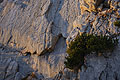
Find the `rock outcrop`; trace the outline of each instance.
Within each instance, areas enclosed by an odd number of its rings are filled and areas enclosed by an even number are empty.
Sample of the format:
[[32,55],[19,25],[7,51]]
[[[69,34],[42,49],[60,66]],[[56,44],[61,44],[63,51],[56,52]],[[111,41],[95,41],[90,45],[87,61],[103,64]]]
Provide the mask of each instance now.
[[20,49],[23,53],[28,52],[34,53],[35,52],[39,55],[44,53],[47,52],[51,52],[51,50],[53,50],[55,46],[57,41],[58,41],[59,35],[61,35],[66,38],[67,38],[68,35],[72,28],[72,23],[76,17],[76,16],[80,15],[80,2],[77,0],[64,1],[64,0],[24,0],[3,0],[5,1],[0,4],[0,38],[0,43],[5,44],[3,45],[8,45],[15,48]]
[[92,12],[93,10],[95,13],[98,7],[99,6],[105,1],[103,0],[81,0],[80,4],[81,2],[80,6],[81,10],[81,14],[82,14],[86,11]]
[[66,55],[67,57],[66,51],[67,45],[79,34],[86,33],[90,34],[105,35],[112,35],[119,36],[116,38],[120,39],[119,34],[120,36],[120,31],[119,26],[114,26],[114,22],[120,20],[120,0],[0,0],[0,80],[36,80],[74,80],[78,74],[78,80],[120,80],[120,69],[119,71],[120,63],[120,40],[118,45],[115,51],[109,55],[97,56],[93,54],[86,56],[86,64],[85,62],[86,68],[84,65],[77,75],[73,71],[65,68],[64,63]]
[[[25,57],[23,54],[16,50],[9,47],[4,46],[3,48],[3,45],[0,49],[0,80],[19,80],[26,79],[31,80],[29,79],[35,78],[35,80],[39,80],[47,78],[52,78],[62,70],[64,69],[64,63],[65,57],[66,55],[64,51],[65,51],[65,46],[66,48],[65,40],[63,43],[64,38],[61,38],[57,43],[56,47],[55,45],[55,50],[51,53],[47,53],[47,54],[42,56],[34,55],[29,54],[29,52]],[[34,78],[33,76],[34,74]],[[60,46],[62,47],[59,47]]]

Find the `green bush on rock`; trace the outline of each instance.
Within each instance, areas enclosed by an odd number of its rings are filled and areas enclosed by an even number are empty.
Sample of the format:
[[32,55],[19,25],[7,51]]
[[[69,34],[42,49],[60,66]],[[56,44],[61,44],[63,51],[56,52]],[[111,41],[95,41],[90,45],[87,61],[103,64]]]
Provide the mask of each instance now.
[[85,60],[84,61],[84,57],[88,54],[94,53],[93,52],[97,54],[100,53],[105,53],[113,51],[118,42],[118,39],[107,36],[99,35],[101,36],[91,34],[87,34],[85,33],[81,35],[78,35],[74,40],[70,42],[70,45],[69,43],[66,53],[67,51],[68,55],[66,58],[66,61],[64,62],[66,66],[66,68],[67,68],[71,69],[76,70],[80,69],[82,65],[83,65]]
[[114,22],[114,25],[120,27],[120,21],[118,20]]

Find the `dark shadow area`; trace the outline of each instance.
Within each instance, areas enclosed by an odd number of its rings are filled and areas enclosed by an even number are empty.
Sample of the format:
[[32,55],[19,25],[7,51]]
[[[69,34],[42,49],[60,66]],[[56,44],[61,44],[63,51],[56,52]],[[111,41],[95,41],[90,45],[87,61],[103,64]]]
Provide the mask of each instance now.
[[1,3],[5,0],[0,0],[0,4]]
[[103,0],[96,0],[96,6],[95,4],[96,8],[99,6],[101,6],[99,5],[105,1]]

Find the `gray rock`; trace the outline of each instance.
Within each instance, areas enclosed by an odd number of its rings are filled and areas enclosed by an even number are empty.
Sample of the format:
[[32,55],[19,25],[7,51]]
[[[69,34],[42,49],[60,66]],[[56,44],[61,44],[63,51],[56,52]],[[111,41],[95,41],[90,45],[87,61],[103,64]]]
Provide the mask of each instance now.
[[[87,67],[87,70],[82,72],[80,72],[80,79],[87,80],[96,80],[94,79],[99,80],[100,72],[104,71],[104,70],[106,67],[107,62],[106,61],[104,57],[99,57],[91,56],[90,60],[86,59],[91,62],[86,62],[86,65],[90,67]],[[95,74],[94,72],[95,70]],[[96,58],[96,59],[95,60],[95,58]],[[97,60],[97,61],[96,62],[96,60]],[[99,60],[100,60],[100,61],[99,62]],[[104,61],[101,61],[102,60]],[[91,74],[91,75],[90,76],[90,74]],[[86,76],[86,77],[85,78],[85,76]]]
[[[34,53],[36,51],[39,56],[42,52],[43,54],[45,50],[51,51],[51,48],[52,50],[54,46],[57,41],[57,37],[61,34],[65,37],[67,38],[68,35],[72,28],[72,23],[76,16],[80,15],[80,2],[76,0],[77,1],[72,0],[68,1],[58,0],[48,0],[38,1],[40,0],[35,1],[33,0],[29,1],[21,0],[23,1],[16,0],[18,1],[9,1],[5,0],[5,4],[0,5],[0,7],[3,7],[3,9],[0,14],[1,15],[0,20],[0,42],[1,43],[5,45],[8,45],[12,47],[22,49],[22,51],[23,53],[28,52]],[[49,31],[49,28],[51,28],[51,31]]]
[[38,80],[43,79],[44,79],[44,76],[41,74],[35,73],[36,77]]
[[[15,79],[17,80],[22,79],[28,77],[26,76],[31,77],[28,75],[31,75],[33,71],[34,73],[35,71],[35,74],[37,78],[37,79],[41,79],[45,78],[41,75],[44,75],[46,79],[47,78],[51,78],[49,77],[53,78],[57,73],[59,73],[60,70],[63,70],[64,66],[64,62],[66,54],[65,52],[66,50],[66,41],[64,37],[60,36],[59,39],[59,40],[56,44],[54,51],[50,53],[46,53],[45,55],[39,56],[37,54],[29,56],[31,55],[29,54],[25,56],[18,52],[4,52],[3,50],[2,54],[0,51],[0,61],[2,61],[1,65],[0,66],[0,71],[3,71],[0,74],[2,74],[1,76],[6,79]],[[13,50],[8,49],[11,51]],[[6,49],[5,47],[4,51]],[[7,66],[7,70],[6,68]],[[7,59],[9,60],[6,60]]]
[[22,76],[23,77],[21,73],[19,72],[17,72],[15,76],[14,80],[22,80]]
[[81,33],[79,27],[78,29],[77,27],[73,29],[70,34],[67,38],[66,41],[67,45],[72,41],[73,41],[75,37]]
[[11,58],[7,59],[9,60],[6,59],[2,60],[1,64],[0,65],[0,79],[3,80],[12,80],[10,79],[14,80],[14,78],[18,68],[18,66],[17,62],[11,60]]
[[5,80],[15,79],[14,78],[18,68],[18,64],[14,61],[12,61],[9,65],[6,71],[6,75],[4,76],[6,77]]
[[[102,2],[103,0],[4,0],[0,5],[0,80],[18,80],[25,79],[40,80],[38,79],[47,80],[59,79],[64,80],[74,80],[77,76],[73,71],[64,69],[65,67],[64,62],[67,55],[66,52],[67,45],[79,34],[81,34],[85,32],[87,33],[94,34],[110,35],[115,33],[119,33],[120,30],[114,25],[114,21],[119,20],[119,0],[104,0],[107,2],[107,6],[106,7],[104,2],[104,8]],[[98,56],[98,57],[93,54],[87,56],[86,61],[85,63],[86,67],[82,66],[82,70],[78,73],[78,79],[83,80],[111,80],[120,79],[120,69],[119,71],[120,63],[119,65],[120,60],[119,58],[120,48],[118,44],[118,48],[110,55],[106,58],[103,56]],[[22,54],[26,52],[26,55]],[[96,12],[97,8],[99,10]],[[62,74],[60,72],[61,70]]]

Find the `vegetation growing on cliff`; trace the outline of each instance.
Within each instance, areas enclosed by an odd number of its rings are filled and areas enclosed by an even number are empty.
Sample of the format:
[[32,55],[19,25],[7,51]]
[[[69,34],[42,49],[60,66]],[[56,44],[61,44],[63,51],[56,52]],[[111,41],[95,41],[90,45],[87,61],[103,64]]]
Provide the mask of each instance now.
[[68,47],[66,53],[67,51],[68,55],[66,58],[66,61],[64,62],[67,68],[71,69],[76,70],[80,69],[82,65],[83,65],[85,60],[84,59],[86,55],[93,53],[93,52],[97,54],[100,53],[105,53],[113,51],[118,42],[118,39],[107,36],[99,35],[101,36],[90,34],[81,34],[83,35],[79,35],[72,41],[71,41]]
[[118,20],[114,22],[114,25],[120,27],[120,21]]

